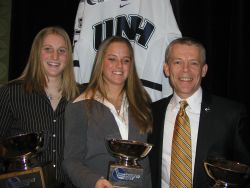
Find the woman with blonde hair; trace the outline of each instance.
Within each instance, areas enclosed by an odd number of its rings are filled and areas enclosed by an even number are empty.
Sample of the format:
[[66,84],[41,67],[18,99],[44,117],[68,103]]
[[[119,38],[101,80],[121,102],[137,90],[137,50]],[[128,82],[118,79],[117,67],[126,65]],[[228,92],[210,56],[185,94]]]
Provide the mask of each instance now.
[[[65,116],[65,135],[65,141],[64,160],[63,164],[65,171],[69,176],[75,186],[81,188],[95,187],[96,188],[111,188],[112,184],[106,179],[108,171],[108,163],[115,160],[108,152],[105,146],[105,140],[108,138],[116,138],[126,140],[133,140],[143,142],[147,142],[147,133],[151,132],[152,128],[152,120],[150,108],[150,100],[149,96],[144,89],[138,77],[135,66],[133,49],[129,41],[123,37],[113,36],[102,42],[97,53],[91,79],[87,88],[78,98],[67,106]],[[143,182],[143,188],[151,187],[151,181],[148,157],[138,162],[144,167]]]
[[62,154],[64,139],[64,115],[65,107],[69,100],[73,100],[79,93],[79,89],[74,77],[72,55],[72,48],[70,39],[66,31],[59,27],[46,27],[39,32],[34,38],[29,57],[28,62],[21,76],[0,88],[0,137],[6,137],[33,132],[38,133],[42,132],[46,133],[46,138],[47,146],[38,158],[41,164],[51,162],[56,172],[49,177],[54,176],[57,180],[59,184],[65,184],[65,177],[61,168]]

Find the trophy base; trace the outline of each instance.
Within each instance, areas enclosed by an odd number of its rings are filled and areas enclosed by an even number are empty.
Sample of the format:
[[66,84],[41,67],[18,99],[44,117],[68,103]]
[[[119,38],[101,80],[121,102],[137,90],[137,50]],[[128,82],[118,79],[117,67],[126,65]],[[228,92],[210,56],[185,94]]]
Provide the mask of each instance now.
[[45,182],[44,175],[43,171],[41,167],[35,167],[28,170],[22,171],[11,172],[3,174],[0,175],[0,187],[11,188],[45,188]]
[[135,166],[126,166],[114,163],[110,163],[109,167],[108,178],[108,179],[112,184],[115,188],[140,188],[142,187],[143,173],[143,168],[139,166],[133,167]]
[[54,171],[54,167],[50,164],[46,164],[46,165],[34,167],[27,170],[20,171],[20,170],[13,172],[7,172],[3,174],[0,174],[0,188],[50,188],[54,187],[53,188],[57,187],[57,184],[55,179],[52,175],[52,171]]

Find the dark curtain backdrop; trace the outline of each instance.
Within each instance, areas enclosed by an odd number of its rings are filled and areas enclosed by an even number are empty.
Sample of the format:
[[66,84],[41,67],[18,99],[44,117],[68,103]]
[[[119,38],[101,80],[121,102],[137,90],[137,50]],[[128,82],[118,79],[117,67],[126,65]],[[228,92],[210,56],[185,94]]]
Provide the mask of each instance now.
[[44,0],[40,1],[34,0],[12,0],[12,17],[11,26],[10,49],[10,53],[9,76],[9,80],[13,79],[19,76],[22,72],[26,64],[31,46],[34,38],[37,33],[43,28],[48,26],[57,25],[63,27],[68,33],[72,40],[73,36],[74,22],[76,13],[78,6],[78,0]]
[[[204,0],[171,0],[176,18],[183,36],[190,36],[198,39],[206,46],[207,52],[207,62],[209,66],[208,75],[203,81],[202,85],[216,94],[222,96],[230,98],[246,104],[250,106],[248,90],[250,90],[248,67],[249,61],[249,29],[247,20],[249,17],[249,8],[245,0],[230,0],[226,1]],[[26,63],[33,38],[38,31],[42,28],[49,25],[59,25],[65,28],[71,37],[73,37],[73,31],[74,21],[78,5],[78,0],[42,0],[44,1],[13,0],[11,38],[10,58],[9,75],[9,79],[13,79],[19,76],[23,69]]]

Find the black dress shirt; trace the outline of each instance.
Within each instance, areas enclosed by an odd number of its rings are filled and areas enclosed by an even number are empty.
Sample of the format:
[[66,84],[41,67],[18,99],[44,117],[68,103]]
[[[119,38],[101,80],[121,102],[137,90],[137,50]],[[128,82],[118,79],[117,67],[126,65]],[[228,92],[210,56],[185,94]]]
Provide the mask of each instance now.
[[61,162],[62,162],[64,142],[64,117],[65,107],[68,102],[64,97],[61,98],[57,107],[55,111],[53,109],[48,98],[44,92],[38,92],[34,91],[29,94],[24,91],[22,85],[22,81],[16,81],[8,84],[0,88],[0,137],[4,138],[20,134],[31,133],[39,133],[43,132],[45,140],[45,147],[43,151],[38,155],[38,159],[42,164],[46,163],[50,163],[54,167],[55,171],[53,175],[59,183],[65,183],[70,185],[66,177],[63,172]]

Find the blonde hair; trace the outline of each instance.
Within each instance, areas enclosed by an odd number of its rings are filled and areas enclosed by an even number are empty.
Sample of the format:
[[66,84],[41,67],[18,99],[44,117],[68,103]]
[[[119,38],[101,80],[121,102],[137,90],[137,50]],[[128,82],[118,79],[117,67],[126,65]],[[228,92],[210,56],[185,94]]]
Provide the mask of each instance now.
[[51,34],[60,35],[64,39],[66,46],[67,54],[67,61],[66,66],[62,74],[62,80],[61,87],[62,95],[68,100],[75,98],[79,93],[76,81],[74,75],[73,67],[72,48],[70,39],[67,33],[63,28],[55,26],[56,27],[47,27],[41,30],[35,37],[33,41],[28,61],[26,66],[22,74],[17,80],[22,80],[24,83],[24,90],[29,93],[33,91],[38,91],[42,92],[47,85],[45,71],[40,61],[41,51],[43,43],[45,37]]
[[108,38],[102,42],[97,52],[93,69],[89,85],[85,91],[86,95],[90,95],[92,99],[97,91],[101,94],[103,98],[107,98],[107,94],[105,90],[105,86],[103,75],[103,61],[106,51],[110,45],[115,42],[125,43],[128,47],[131,60],[131,64],[129,74],[123,89],[127,96],[129,104],[129,107],[132,113],[132,115],[136,121],[139,128],[142,133],[151,132],[152,130],[152,117],[151,113],[150,106],[151,101],[149,96],[145,90],[139,78],[136,70],[134,54],[133,49],[129,41],[122,37],[117,36],[113,36]]

